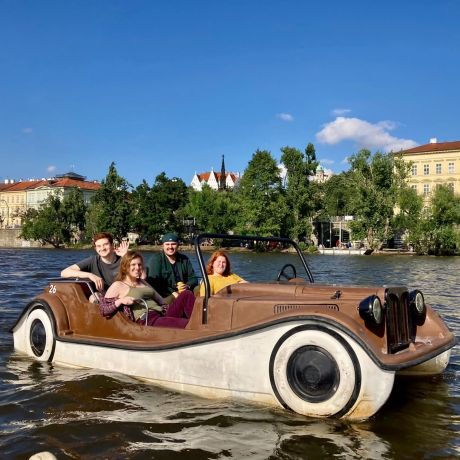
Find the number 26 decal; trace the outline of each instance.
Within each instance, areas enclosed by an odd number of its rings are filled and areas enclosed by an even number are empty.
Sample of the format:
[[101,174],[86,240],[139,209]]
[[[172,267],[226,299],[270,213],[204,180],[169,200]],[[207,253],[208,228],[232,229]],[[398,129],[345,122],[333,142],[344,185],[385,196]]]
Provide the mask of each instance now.
[[56,293],[56,285],[52,284],[50,284],[49,289],[49,293],[54,294]]

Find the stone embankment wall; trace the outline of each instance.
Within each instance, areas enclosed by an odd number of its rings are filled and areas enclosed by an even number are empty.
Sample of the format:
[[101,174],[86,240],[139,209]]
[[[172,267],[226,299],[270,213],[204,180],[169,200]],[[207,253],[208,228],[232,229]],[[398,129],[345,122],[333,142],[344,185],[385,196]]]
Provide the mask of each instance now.
[[40,243],[35,241],[29,241],[22,239],[19,236],[22,229],[0,229],[0,247],[6,248],[33,247],[42,247]]

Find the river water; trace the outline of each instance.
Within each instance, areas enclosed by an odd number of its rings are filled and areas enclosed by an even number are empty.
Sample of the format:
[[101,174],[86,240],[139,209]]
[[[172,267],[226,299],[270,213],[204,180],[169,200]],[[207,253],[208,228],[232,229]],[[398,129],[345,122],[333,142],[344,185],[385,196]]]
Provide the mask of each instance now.
[[[419,380],[398,379],[387,403],[373,418],[356,424],[332,419],[308,419],[286,411],[228,401],[217,401],[166,391],[125,376],[83,369],[72,369],[33,361],[14,352],[9,330],[28,301],[43,289],[47,278],[58,276],[60,270],[86,256],[90,252],[26,249],[16,250],[0,249],[0,459],[26,459],[35,452],[50,451],[60,459],[244,459],[414,459],[446,459],[460,457],[460,354],[457,346],[453,351],[450,364],[443,375]],[[355,284],[404,284],[422,289],[428,302],[432,304],[456,334],[460,335],[459,292],[460,258],[441,258],[406,256],[343,256],[315,255],[308,258],[316,282]],[[276,274],[285,261],[280,254],[251,254],[249,262],[236,252],[230,256],[236,273],[247,273],[248,268],[255,274],[263,270]]]

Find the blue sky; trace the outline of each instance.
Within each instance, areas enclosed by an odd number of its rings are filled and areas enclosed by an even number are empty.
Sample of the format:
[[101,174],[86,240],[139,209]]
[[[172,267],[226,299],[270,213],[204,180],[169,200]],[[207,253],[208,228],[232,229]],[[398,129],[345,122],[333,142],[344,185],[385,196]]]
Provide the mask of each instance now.
[[460,140],[459,122],[460,36],[460,0],[341,1],[276,0],[0,0],[0,179],[43,178],[73,170],[92,179],[102,180],[113,160],[120,174],[136,187],[144,178],[150,185],[163,170],[170,177],[181,177],[188,185],[195,172],[220,170],[221,158],[224,154],[227,170],[243,172],[256,149],[268,149],[279,160],[281,147],[288,145],[302,149],[311,141],[323,166],[336,172],[347,169],[346,157],[365,147],[372,151],[405,148],[427,143],[434,136],[440,141]]

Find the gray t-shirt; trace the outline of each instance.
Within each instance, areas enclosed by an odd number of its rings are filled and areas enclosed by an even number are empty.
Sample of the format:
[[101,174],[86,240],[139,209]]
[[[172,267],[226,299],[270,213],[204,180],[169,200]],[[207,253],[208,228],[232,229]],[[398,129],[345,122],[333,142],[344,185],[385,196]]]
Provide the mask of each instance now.
[[115,278],[118,273],[121,259],[121,257],[116,255],[115,263],[108,264],[102,261],[100,255],[93,255],[75,264],[83,271],[92,273],[100,277],[104,280],[104,288],[105,290],[114,282]]

